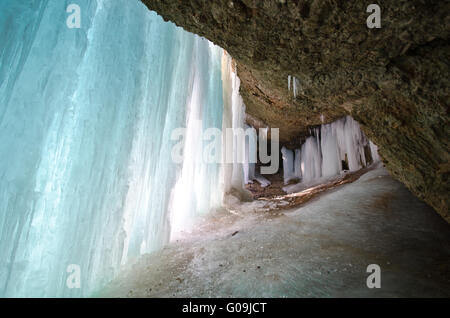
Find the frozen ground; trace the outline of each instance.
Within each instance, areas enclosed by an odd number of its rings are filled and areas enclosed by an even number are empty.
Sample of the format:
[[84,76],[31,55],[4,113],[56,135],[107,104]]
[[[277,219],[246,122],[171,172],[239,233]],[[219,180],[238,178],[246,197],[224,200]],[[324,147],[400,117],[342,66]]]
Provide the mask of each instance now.
[[[141,257],[134,265],[125,270],[111,283],[95,296],[123,297],[418,297],[450,297],[450,225],[444,221],[430,208],[418,200],[402,185],[391,178],[382,167],[367,173],[354,183],[344,185],[322,194],[300,208],[274,212],[253,212],[247,211],[218,212],[201,223],[192,233],[183,235],[160,252]],[[381,289],[367,289],[366,284],[366,269],[369,264],[378,264],[381,268]]]

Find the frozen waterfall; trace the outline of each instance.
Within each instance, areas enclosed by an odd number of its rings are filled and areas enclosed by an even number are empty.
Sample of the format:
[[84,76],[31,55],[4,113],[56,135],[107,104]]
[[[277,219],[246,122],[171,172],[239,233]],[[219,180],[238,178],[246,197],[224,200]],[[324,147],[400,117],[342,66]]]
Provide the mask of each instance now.
[[[178,166],[170,160],[172,147],[171,132],[178,127],[187,127],[184,151],[189,154],[198,154],[202,141],[197,139],[198,129],[194,120],[202,119],[203,127],[222,128],[223,104],[221,70],[222,50],[207,41],[167,23],[137,0],[77,0],[81,10],[81,29],[67,28],[66,0],[31,0],[27,1],[2,1],[0,14],[0,296],[28,297],[69,296],[86,296],[114,276],[120,265],[142,254],[158,249],[170,239],[171,227],[178,229],[184,224],[173,220],[185,220],[218,204],[221,199],[221,171],[218,164],[204,164],[192,158]],[[66,282],[73,268],[80,270],[81,288],[68,288]]]

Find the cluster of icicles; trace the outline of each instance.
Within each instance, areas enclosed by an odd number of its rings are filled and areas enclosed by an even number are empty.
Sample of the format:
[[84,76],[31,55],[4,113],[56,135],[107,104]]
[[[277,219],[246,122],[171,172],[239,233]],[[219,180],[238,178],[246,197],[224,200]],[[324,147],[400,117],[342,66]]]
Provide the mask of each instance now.
[[[361,130],[359,125],[352,117],[348,116],[329,124],[325,124],[311,130],[311,136],[307,138],[300,149],[290,150],[283,146],[281,150],[283,162],[283,173],[284,183],[287,184],[294,180],[300,181],[300,187],[287,187],[283,189],[287,192],[294,192],[306,186],[321,182],[325,179],[338,175],[346,171],[356,171],[362,168],[380,160],[378,155],[377,148],[364,134]],[[253,166],[248,165],[248,170],[253,171]],[[253,179],[249,178],[245,182],[251,183]],[[253,176],[253,172],[248,175]]]

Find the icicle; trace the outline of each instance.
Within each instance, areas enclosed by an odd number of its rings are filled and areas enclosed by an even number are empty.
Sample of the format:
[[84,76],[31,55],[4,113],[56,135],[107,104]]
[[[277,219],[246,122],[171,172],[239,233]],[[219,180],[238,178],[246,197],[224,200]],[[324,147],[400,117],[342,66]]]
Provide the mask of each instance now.
[[291,91],[291,86],[292,88],[292,90],[294,98],[296,98],[298,94],[298,81],[296,77],[289,75],[288,78],[288,90]]
[[370,145],[371,154],[373,162],[379,162],[380,160],[380,158],[378,154],[378,148],[374,143],[370,141],[369,143]]
[[322,162],[322,176],[327,177],[339,174],[342,169],[341,158],[340,158],[336,136],[333,132],[333,125],[322,125],[321,132],[321,138],[322,136],[321,145],[323,159]]
[[244,176],[245,184],[253,183],[253,181],[255,178],[255,167],[257,156],[256,152],[257,144],[257,140],[256,131],[249,126],[245,125],[246,132],[250,132],[245,138],[245,155],[244,172]]
[[302,182],[308,182],[312,181],[321,177],[321,171],[320,162],[321,160],[318,146],[315,137],[309,137],[305,142],[302,147],[301,152],[301,166],[302,178],[303,176]]
[[296,149],[295,151],[294,168],[294,176],[299,179],[302,177],[301,166],[301,151],[300,149]]
[[294,155],[292,151],[284,147],[283,146],[281,150],[283,162],[284,182],[284,184],[288,184],[291,180],[295,178],[294,173]]

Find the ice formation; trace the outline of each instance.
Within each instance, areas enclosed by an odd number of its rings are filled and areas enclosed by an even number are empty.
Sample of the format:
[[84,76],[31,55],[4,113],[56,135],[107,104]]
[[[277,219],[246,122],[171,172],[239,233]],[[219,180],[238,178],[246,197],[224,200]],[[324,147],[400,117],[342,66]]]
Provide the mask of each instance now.
[[[248,193],[244,186],[254,180],[266,184],[268,181],[257,173],[255,165],[257,157],[257,143],[258,139],[256,130],[245,124],[245,105],[239,92],[240,84],[240,80],[235,71],[235,66],[231,57],[226,52],[223,56],[222,67],[223,94],[224,98],[224,110],[222,130],[223,132],[223,163],[222,167],[223,179],[223,189],[224,193],[229,193],[233,190],[247,195]],[[226,133],[228,128],[232,128],[234,132],[231,136]],[[242,131],[242,135],[237,134],[238,130]]]
[[[322,125],[318,128],[312,129],[312,136],[308,137],[300,149],[295,149],[294,169],[294,176],[302,179],[302,183],[307,184],[325,177],[331,177],[339,174],[345,169],[352,171],[358,170],[372,162],[380,161],[377,151],[377,147],[371,142],[367,138],[361,130],[359,124],[349,116],[341,119],[329,124]],[[284,180],[286,184],[290,180],[292,172],[290,165],[290,157],[289,150],[284,149],[283,158],[287,157],[287,171],[284,171]],[[371,158],[365,158],[369,153]]]
[[281,150],[283,162],[283,170],[284,184],[288,184],[291,180],[295,178],[294,167],[294,155],[293,151],[288,149],[284,147],[283,146]]
[[369,142],[370,146],[370,147],[372,158],[373,161],[376,162],[381,160],[378,154],[378,147],[371,141]]
[[[197,216],[205,214],[217,207],[221,206],[223,195],[220,176],[221,166],[215,162],[205,158],[205,147],[209,140],[205,140],[204,135],[205,129],[215,128],[219,130],[222,124],[223,90],[221,81],[222,55],[222,50],[203,39],[195,37],[194,48],[192,60],[192,70],[189,81],[192,85],[187,101],[186,110],[188,116],[186,123],[187,131],[184,142],[182,167],[180,175],[172,192],[171,203],[169,208],[171,232],[175,233],[193,225]],[[219,146],[219,150],[222,139],[218,138]]]
[[256,130],[245,123],[244,127],[249,134],[245,136],[245,151],[244,174],[244,178],[245,184],[251,183],[256,179],[255,173],[257,158],[257,137]]
[[[29,296],[86,296],[116,273],[120,265],[144,253],[158,249],[169,240],[171,229],[181,227],[174,219],[186,220],[196,213],[202,213],[218,203],[221,193],[220,167],[216,164],[202,164],[195,160],[202,143],[197,140],[198,128],[192,125],[194,119],[202,119],[204,127],[222,127],[223,93],[221,75],[222,50],[207,41],[165,22],[154,13],[148,11],[140,1],[118,0],[78,0],[82,15],[81,29],[69,29],[66,25],[66,1],[54,0],[2,1],[0,13],[0,275],[0,296],[24,297]],[[179,166],[170,160],[172,144],[171,131],[177,127],[188,127],[185,151],[192,155]],[[66,284],[71,263],[80,267],[81,288],[70,289]]]
[[321,161],[320,146],[316,137],[311,135],[305,142],[302,146],[300,153],[301,153],[301,159],[299,160],[301,165],[302,181],[307,182],[320,178],[321,174]]
[[294,153],[294,176],[299,179],[302,177],[301,162],[301,151],[300,149],[296,149]]
[[268,179],[264,177],[260,174],[259,173],[255,173],[255,179],[262,187],[266,187],[270,185],[271,185],[271,183]]
[[294,98],[296,98],[298,94],[299,83],[297,78],[293,76],[289,75],[288,78],[288,90],[293,92]]

